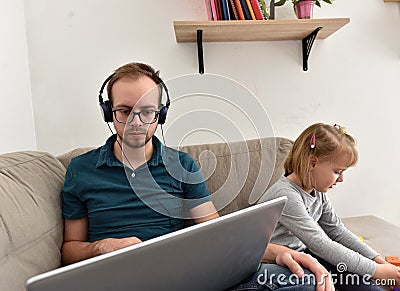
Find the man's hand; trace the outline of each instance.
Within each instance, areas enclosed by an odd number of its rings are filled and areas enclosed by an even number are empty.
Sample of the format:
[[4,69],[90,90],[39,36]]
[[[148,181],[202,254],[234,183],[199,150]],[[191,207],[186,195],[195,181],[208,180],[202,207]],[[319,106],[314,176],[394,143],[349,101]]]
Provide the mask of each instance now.
[[127,247],[142,242],[139,238],[135,237],[128,237],[126,238],[108,238],[97,241],[93,243],[97,254],[103,254],[107,253]]
[[319,291],[328,291],[335,290],[332,283],[332,279],[330,274],[316,259],[309,255],[301,252],[297,252],[291,250],[291,251],[278,254],[276,259],[276,263],[282,266],[286,266],[295,274],[300,278],[304,277],[304,272],[300,264],[308,269],[315,275],[316,283],[317,283],[316,290]]
[[316,284],[317,284],[316,289],[318,291],[335,291],[334,286],[332,283],[331,275],[316,259],[309,255],[301,252],[294,251],[286,247],[269,243],[267,248],[265,252],[263,260],[267,262],[274,262],[281,266],[285,266],[289,268],[293,274],[295,274],[301,279],[304,275],[304,271],[301,266],[302,266],[310,270],[315,276]]

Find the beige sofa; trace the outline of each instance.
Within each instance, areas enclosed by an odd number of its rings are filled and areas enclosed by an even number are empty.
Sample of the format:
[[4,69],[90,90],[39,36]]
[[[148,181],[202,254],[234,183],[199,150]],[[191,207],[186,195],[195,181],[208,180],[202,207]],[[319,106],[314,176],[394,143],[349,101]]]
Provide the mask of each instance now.
[[[60,192],[63,184],[66,167],[72,158],[90,149],[81,147],[56,158],[49,153],[30,151],[18,152],[0,155],[0,290],[5,291],[25,290],[25,280],[34,275],[56,268],[60,266],[60,251],[63,229],[60,205],[61,205]],[[282,174],[282,163],[292,144],[290,140],[283,138],[267,138],[259,140],[252,140],[227,144],[207,144],[181,147],[181,149],[194,157],[200,165],[214,200],[222,215],[246,207],[255,202],[266,189],[272,183]],[[384,255],[400,255],[395,242],[400,240],[400,228],[373,216],[345,219],[345,224],[357,234],[362,236],[372,246]],[[222,193],[232,193],[228,200]]]

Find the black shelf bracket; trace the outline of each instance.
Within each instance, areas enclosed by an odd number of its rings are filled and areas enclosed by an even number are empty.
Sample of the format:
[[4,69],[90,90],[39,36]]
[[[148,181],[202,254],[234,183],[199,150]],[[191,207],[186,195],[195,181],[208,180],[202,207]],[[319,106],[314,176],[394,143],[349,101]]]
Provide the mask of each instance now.
[[303,64],[303,69],[304,71],[308,71],[308,60],[310,53],[312,47],[316,37],[318,33],[322,28],[323,27],[318,27],[312,32],[302,40],[302,44]]
[[200,74],[204,74],[204,66],[203,49],[203,40],[202,36],[203,32],[202,30],[197,30],[197,44],[198,58],[199,72]]

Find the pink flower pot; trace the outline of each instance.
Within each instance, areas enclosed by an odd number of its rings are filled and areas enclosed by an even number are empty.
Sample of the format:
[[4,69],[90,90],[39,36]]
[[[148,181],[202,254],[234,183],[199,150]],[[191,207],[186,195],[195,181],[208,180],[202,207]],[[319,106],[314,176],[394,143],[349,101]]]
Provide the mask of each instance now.
[[298,19],[312,19],[313,17],[314,2],[309,0],[305,0],[297,3],[296,6],[295,6]]

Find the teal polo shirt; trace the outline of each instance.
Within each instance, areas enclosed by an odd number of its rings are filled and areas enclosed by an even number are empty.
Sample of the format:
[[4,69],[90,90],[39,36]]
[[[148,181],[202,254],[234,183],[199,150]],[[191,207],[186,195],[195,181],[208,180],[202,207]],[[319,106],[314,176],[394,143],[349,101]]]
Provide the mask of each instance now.
[[146,163],[133,170],[123,165],[113,154],[113,147],[117,135],[112,135],[103,146],[72,159],[67,169],[64,185],[62,191],[62,214],[65,219],[73,220],[88,217],[88,241],[92,242],[106,238],[120,238],[133,236],[137,237],[143,241],[184,228],[184,219],[189,218],[190,209],[211,200],[202,175],[197,164],[188,154],[164,146],[157,138],[153,137],[154,152],[150,160]]

